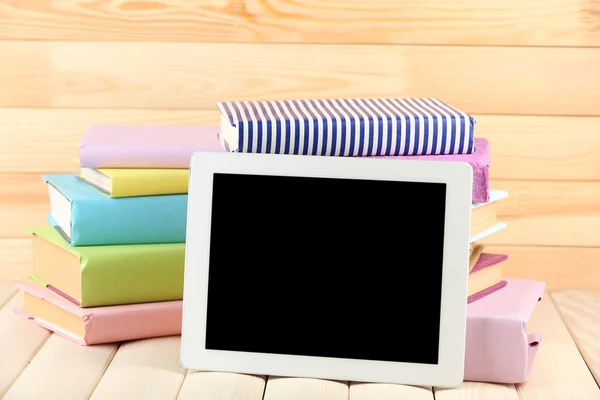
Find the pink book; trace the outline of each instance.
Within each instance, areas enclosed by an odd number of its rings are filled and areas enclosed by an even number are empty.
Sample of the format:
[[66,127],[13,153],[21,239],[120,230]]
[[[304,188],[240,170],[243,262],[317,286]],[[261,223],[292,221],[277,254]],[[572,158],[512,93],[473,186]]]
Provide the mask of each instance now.
[[[81,308],[61,297],[45,287],[34,282],[19,282],[16,286],[34,297],[45,301],[55,306],[52,313],[45,314],[41,317],[20,309],[15,309],[16,313],[25,317],[34,323],[81,345],[89,345],[172,335],[180,335],[182,320],[182,300],[101,307]],[[83,325],[83,333],[67,329],[63,326],[70,323],[73,327],[73,316],[80,320],[81,325],[75,324],[76,329]]]
[[196,126],[188,125],[175,126],[93,125],[85,132],[79,144],[80,167],[85,168],[176,168],[185,169],[189,168],[192,153],[196,151],[224,151],[218,136],[219,126],[201,125]]
[[489,184],[490,148],[488,140],[484,138],[474,138],[475,151],[469,154],[433,155],[401,156],[383,156],[379,158],[405,159],[435,161],[444,161],[465,162],[471,165],[473,172],[473,180],[472,203],[484,203],[490,201]]
[[506,279],[507,285],[502,289],[468,305],[467,310],[467,321],[464,380],[497,383],[520,383],[525,381],[541,342],[541,334],[528,332],[528,322],[538,301],[542,299],[545,287],[545,282],[526,279]]

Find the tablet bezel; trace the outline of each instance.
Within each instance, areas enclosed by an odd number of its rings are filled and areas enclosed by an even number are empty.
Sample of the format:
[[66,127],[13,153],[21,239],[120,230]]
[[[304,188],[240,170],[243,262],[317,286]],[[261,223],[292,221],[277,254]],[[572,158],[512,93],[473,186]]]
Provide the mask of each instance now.
[[[461,162],[447,162],[389,159],[217,152],[196,152],[191,157],[188,197],[181,359],[183,366],[189,369],[283,376],[316,378],[365,382],[379,382],[454,388],[463,381],[464,372],[469,243],[471,214],[472,170],[469,164]],[[320,357],[211,350],[205,348],[211,217],[213,173],[256,174],[288,176],[366,179],[446,183],[446,200],[441,318],[440,323],[439,360],[438,365]],[[240,197],[240,207],[244,203]]]

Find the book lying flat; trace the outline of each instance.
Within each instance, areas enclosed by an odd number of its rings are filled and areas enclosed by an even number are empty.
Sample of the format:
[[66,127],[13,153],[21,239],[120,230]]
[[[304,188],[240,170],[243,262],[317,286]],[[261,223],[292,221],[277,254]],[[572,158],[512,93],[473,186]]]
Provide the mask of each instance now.
[[434,155],[404,156],[382,156],[381,158],[434,161],[465,162],[471,165],[473,171],[472,198],[472,203],[485,203],[490,201],[490,186],[489,177],[490,155],[490,146],[488,140],[484,138],[474,138],[474,149],[472,153],[468,154]]
[[49,221],[72,246],[127,244],[175,243],[185,243],[188,194],[110,198],[83,182],[74,174],[51,174],[41,176],[48,186],[50,205]]
[[507,282],[503,278],[501,263],[509,257],[504,254],[496,254],[482,253],[478,260],[469,274],[468,281],[468,303],[478,300],[506,286]]
[[79,179],[98,190],[102,193],[112,198],[144,196],[178,194],[188,194],[189,169],[185,169],[165,168],[161,169],[113,168],[102,168],[98,169],[90,168],[81,168]]
[[92,307],[110,305],[179,300],[183,298],[183,284],[185,247],[185,243],[96,246],[84,246],[74,247],[69,245],[56,230],[49,226],[30,228],[33,256],[32,277],[53,291],[80,307]]
[[490,197],[488,202],[484,203],[472,203],[471,226],[471,236],[476,236],[495,226],[499,223],[497,210],[499,201],[500,201],[508,197],[508,193],[506,191],[498,190],[490,190]]
[[79,308],[70,302],[58,296],[50,290],[33,282],[20,282],[15,285],[24,292],[24,299],[22,307],[14,311],[36,324],[58,334],[83,346],[180,334],[182,321],[182,300],[88,308]]
[[544,282],[526,279],[506,279],[507,284],[504,288],[481,299],[467,305],[467,317],[464,380],[494,383],[522,383],[526,380],[538,349],[541,344],[541,334],[528,332],[528,323],[536,305],[542,298],[545,286]]
[[217,106],[221,112],[220,140],[225,150],[233,152],[291,154],[330,156],[368,156],[446,154],[467,154],[473,152],[475,119],[466,113],[436,99],[430,98],[354,98],[350,99],[310,99],[218,102]]
[[85,132],[79,144],[79,152],[80,166],[86,168],[189,168],[192,153],[196,151],[224,151],[218,137],[219,127],[210,125],[182,125],[178,126],[162,125],[93,125]]

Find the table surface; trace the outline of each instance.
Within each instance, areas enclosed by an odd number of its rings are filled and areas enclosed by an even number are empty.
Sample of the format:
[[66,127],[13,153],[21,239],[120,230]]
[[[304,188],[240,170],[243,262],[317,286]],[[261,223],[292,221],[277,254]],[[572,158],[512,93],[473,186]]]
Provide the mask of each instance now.
[[442,390],[398,385],[357,383],[310,379],[255,376],[240,374],[193,371],[186,371],[179,363],[180,337],[176,336],[86,347],[80,346],[33,324],[14,314],[13,309],[21,305],[22,295],[12,284],[0,282],[0,398],[7,400],[18,399],[128,399],[200,399],[273,400],[277,399],[306,400],[392,400],[399,399],[430,400],[490,399],[517,400],[600,400],[600,390],[596,382],[600,380],[600,291],[572,291],[547,294],[537,307],[530,323],[530,331],[541,332],[543,339],[527,383],[515,385],[503,385],[480,383],[464,383],[459,388]]

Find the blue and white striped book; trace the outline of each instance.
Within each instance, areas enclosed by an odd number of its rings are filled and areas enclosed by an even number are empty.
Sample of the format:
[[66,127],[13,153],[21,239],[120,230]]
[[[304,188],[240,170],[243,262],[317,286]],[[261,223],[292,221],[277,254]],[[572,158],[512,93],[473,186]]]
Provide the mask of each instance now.
[[218,102],[217,106],[221,112],[221,125],[220,140],[225,150],[233,152],[315,155],[328,156],[379,156],[469,154],[474,150],[474,134],[475,118],[434,98],[357,98],[353,99],[324,99]]

